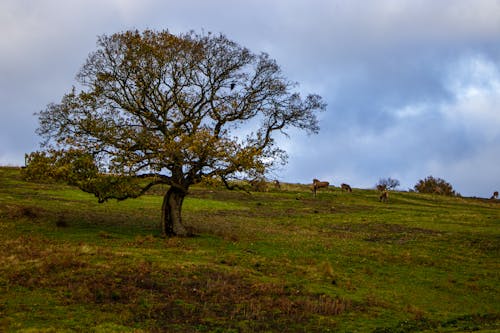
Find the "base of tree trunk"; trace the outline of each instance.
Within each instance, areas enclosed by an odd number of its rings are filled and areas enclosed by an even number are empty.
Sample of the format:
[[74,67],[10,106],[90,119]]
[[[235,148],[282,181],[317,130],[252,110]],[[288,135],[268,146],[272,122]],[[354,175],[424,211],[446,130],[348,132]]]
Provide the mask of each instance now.
[[177,236],[190,236],[191,234],[182,223],[181,213],[183,201],[186,194],[186,192],[180,189],[174,187],[170,187],[163,199],[162,210],[162,234],[168,237]]

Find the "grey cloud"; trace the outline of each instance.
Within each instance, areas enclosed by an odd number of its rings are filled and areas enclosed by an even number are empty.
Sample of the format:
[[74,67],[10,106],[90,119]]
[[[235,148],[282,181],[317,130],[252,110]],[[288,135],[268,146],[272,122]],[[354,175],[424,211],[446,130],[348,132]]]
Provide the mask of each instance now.
[[274,175],[288,181],[309,182],[312,177],[331,178],[333,183],[343,180],[362,187],[373,186],[381,176],[401,179],[404,188],[413,186],[416,181],[431,174],[447,179],[465,195],[489,195],[490,188],[500,189],[500,174],[491,165],[500,164],[498,149],[500,138],[498,122],[500,50],[500,2],[496,0],[414,1],[393,0],[365,1],[324,0],[298,1],[281,0],[275,1],[256,0],[243,3],[227,0],[140,1],[118,0],[56,1],[5,0],[0,3],[0,28],[4,33],[0,37],[0,115],[0,164],[22,164],[24,153],[36,149],[36,120],[32,115],[50,102],[56,102],[75,84],[74,76],[90,51],[95,50],[96,36],[134,28],[168,29],[175,34],[189,30],[221,32],[255,52],[268,52],[283,68],[285,75],[300,84],[299,88],[302,93],[318,92],[328,101],[328,110],[321,116],[321,132],[316,137],[293,131],[290,138],[280,138],[279,142],[290,152],[289,164]]

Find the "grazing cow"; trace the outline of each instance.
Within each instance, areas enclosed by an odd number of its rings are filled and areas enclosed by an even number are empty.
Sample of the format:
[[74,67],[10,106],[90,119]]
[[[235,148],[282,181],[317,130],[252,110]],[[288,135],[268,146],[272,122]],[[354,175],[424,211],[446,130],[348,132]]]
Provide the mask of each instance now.
[[316,196],[317,190],[320,188],[326,187],[326,189],[329,185],[329,182],[325,181],[320,181],[317,179],[313,179],[313,184],[312,188],[314,195],[315,196]]
[[490,199],[498,199],[499,193],[498,191],[495,191]]
[[384,201],[382,202],[387,202],[388,200],[389,194],[387,190],[383,190],[380,195],[379,197],[379,201],[381,202]]
[[273,181],[275,189],[280,190],[281,190],[281,185],[279,181],[277,180],[275,180]]
[[343,183],[341,185],[341,190],[343,191],[352,192],[352,187],[351,189],[350,185]]

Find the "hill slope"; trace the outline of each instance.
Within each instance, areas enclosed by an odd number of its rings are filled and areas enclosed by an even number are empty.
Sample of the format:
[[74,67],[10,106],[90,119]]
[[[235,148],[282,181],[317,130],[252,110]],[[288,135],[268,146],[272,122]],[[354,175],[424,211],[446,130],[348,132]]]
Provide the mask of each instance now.
[[306,186],[286,185],[283,190],[250,194],[198,187],[192,190],[184,205],[184,219],[197,237],[162,239],[158,236],[161,196],[153,194],[134,200],[100,204],[90,195],[65,185],[25,183],[17,169],[0,167],[0,331],[43,331],[148,332],[152,331],[207,332],[223,331],[346,332],[399,332],[432,331],[451,332],[476,329],[486,331],[500,329],[499,257],[500,239],[500,201],[444,197],[411,193],[392,193],[388,203],[379,203],[376,191],[355,189],[353,193],[345,193],[336,188],[321,191],[315,199]]

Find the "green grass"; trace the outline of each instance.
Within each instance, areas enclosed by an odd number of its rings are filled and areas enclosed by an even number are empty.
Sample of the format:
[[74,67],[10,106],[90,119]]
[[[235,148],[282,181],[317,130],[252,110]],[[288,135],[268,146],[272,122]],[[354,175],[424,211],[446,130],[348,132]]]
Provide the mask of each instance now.
[[160,238],[158,224],[162,198],[159,192],[132,200],[99,204],[93,196],[64,185],[26,183],[15,168],[0,168],[0,332],[252,332],[259,331],[300,332],[492,332],[500,330],[500,201],[447,197],[411,193],[391,193],[389,203],[379,203],[376,191],[357,189],[347,194],[333,187],[313,198],[307,186],[283,184],[283,190],[252,194],[194,186],[184,203],[183,220],[197,235],[191,238]]

